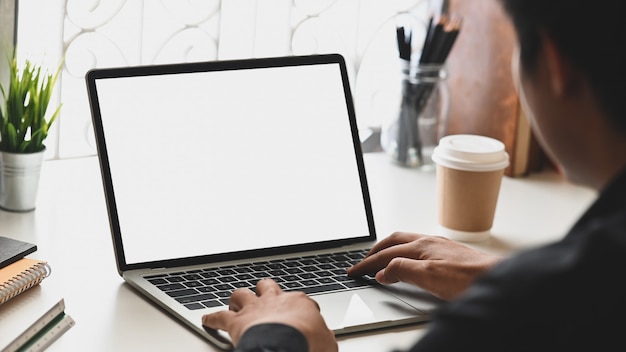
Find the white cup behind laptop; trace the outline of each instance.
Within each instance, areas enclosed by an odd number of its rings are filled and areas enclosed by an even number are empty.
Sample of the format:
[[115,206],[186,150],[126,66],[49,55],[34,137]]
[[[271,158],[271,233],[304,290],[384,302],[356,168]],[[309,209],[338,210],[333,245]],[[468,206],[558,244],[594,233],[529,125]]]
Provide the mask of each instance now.
[[433,152],[432,159],[437,165],[438,220],[442,235],[455,240],[472,242],[485,240],[489,238],[494,219],[499,191],[504,170],[509,164],[509,157],[502,142],[492,138],[476,135],[460,134],[443,137]]

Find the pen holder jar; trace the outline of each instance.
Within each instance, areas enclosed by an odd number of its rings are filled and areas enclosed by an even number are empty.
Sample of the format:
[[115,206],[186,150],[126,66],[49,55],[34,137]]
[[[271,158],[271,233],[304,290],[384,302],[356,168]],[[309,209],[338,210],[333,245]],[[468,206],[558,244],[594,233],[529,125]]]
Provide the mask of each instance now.
[[401,100],[398,113],[393,116],[384,123],[381,130],[381,146],[394,162],[407,167],[434,168],[431,155],[439,140],[446,133],[450,102],[450,96],[446,83],[447,73],[444,65],[419,65],[412,70],[407,63],[402,69],[402,83]]

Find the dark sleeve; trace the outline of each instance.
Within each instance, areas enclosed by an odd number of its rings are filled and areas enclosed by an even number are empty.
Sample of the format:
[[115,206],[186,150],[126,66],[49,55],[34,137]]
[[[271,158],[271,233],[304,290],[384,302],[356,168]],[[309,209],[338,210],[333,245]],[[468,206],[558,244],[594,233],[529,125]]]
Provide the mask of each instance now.
[[[604,350],[600,348],[585,349],[581,347],[596,344],[607,339],[606,333],[600,339],[592,333],[605,319],[589,319],[588,309],[581,308],[581,296],[586,301],[593,301],[592,297],[598,297],[593,292],[603,285],[590,283],[599,270],[592,270],[588,276],[578,271],[580,256],[566,254],[561,245],[528,252],[502,262],[473,284],[463,296],[440,307],[434,314],[428,330],[410,351],[423,352],[477,350],[482,352]],[[610,310],[603,307],[600,311]]]
[[309,350],[308,342],[303,334],[295,328],[287,325],[275,323],[268,323],[254,326],[248,329],[243,335],[236,347],[235,352],[305,352]]
[[[410,352],[434,351],[479,350],[484,352],[509,351],[519,351],[512,347],[520,337],[520,332],[525,331],[523,324],[533,324],[527,321],[528,315],[523,313],[504,302],[492,297],[490,293],[475,292],[485,287],[475,286],[474,291],[455,301],[442,306],[433,315],[427,331],[410,350]],[[521,317],[519,323],[511,318],[519,314]],[[535,311],[526,305],[527,312]],[[510,302],[511,305],[516,304],[520,306],[524,304]],[[522,343],[525,348],[529,347]]]

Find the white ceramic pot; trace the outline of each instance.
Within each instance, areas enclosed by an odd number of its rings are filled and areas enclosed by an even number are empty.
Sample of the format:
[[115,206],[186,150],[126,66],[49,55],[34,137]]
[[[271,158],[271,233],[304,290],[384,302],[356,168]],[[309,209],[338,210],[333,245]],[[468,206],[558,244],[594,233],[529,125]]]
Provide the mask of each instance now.
[[0,208],[5,210],[21,212],[31,211],[35,209],[41,168],[45,150],[34,153],[13,153],[0,151]]

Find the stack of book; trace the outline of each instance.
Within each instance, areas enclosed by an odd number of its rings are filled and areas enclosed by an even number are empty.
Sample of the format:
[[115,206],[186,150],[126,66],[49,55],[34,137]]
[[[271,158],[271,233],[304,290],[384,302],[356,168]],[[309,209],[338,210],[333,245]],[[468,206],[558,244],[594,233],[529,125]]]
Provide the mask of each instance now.
[[[25,257],[37,250],[37,246],[33,244],[11,238],[0,236],[0,311],[3,304],[40,283],[51,274],[50,265],[45,261]],[[20,352],[24,351],[35,352],[43,352],[65,332],[75,324],[74,320],[65,313],[65,303],[63,298],[26,328],[17,326],[20,332],[9,344],[4,347],[0,346],[0,352]],[[2,338],[6,336],[4,330]]]
[[25,291],[37,285],[45,278],[49,276],[51,272],[49,264],[45,261],[25,257],[37,250],[37,245],[6,237],[0,236],[0,305],[1,305]]

